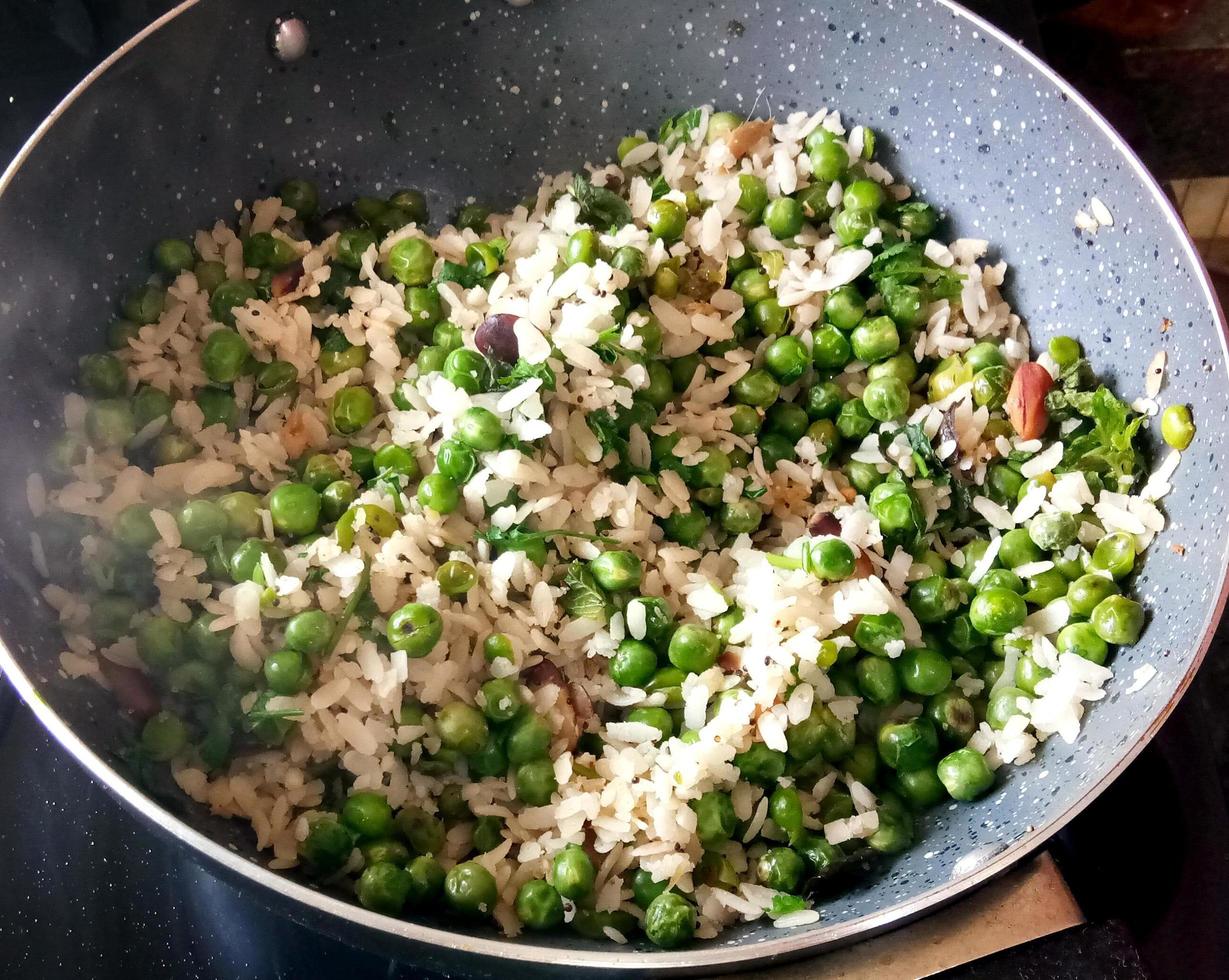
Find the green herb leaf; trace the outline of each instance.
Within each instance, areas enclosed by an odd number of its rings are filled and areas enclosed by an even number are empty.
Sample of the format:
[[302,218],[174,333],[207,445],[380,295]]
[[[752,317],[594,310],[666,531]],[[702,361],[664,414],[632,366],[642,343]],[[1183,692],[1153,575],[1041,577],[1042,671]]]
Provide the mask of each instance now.
[[754,253],[754,257],[759,263],[770,280],[778,280],[783,271],[785,263],[785,257],[782,251],[772,250]]
[[573,538],[587,540],[597,543],[607,543],[608,539],[603,536],[561,529],[546,529],[534,531],[526,530],[521,524],[505,529],[493,526],[477,532],[477,537],[487,542],[496,549],[506,551],[520,551],[533,544],[544,542],[555,537]]
[[651,193],[651,200],[657,200],[669,193],[671,188],[663,175],[659,173],[655,176],[650,185]]
[[869,272],[870,277],[881,291],[889,280],[902,284],[923,284],[928,286],[933,297],[951,299],[959,297],[964,279],[961,273],[939,266],[925,257],[924,247],[918,242],[901,242],[882,251],[872,262]]
[[262,721],[294,719],[303,716],[303,710],[296,708],[290,708],[269,710],[258,701],[245,715],[246,720],[250,723]]
[[363,570],[354,591],[348,599],[320,656],[322,663],[333,651],[348,627],[349,623],[368,592],[370,584],[371,564],[369,559],[365,559]]
[[479,269],[446,260],[436,282],[455,282],[467,290],[480,285],[484,277]]
[[565,610],[571,617],[593,619],[606,623],[614,610],[613,605],[606,594],[597,583],[587,566],[578,562],[573,562],[569,567],[564,579],[564,584],[568,590],[561,602]]
[[950,474],[937,455],[931,440],[920,424],[913,423],[905,425],[903,430],[909,442],[918,476],[943,484],[950,482]]
[[701,109],[693,108],[679,113],[666,119],[660,126],[657,142],[669,151],[677,147],[680,143],[689,141],[692,137],[694,131],[700,124],[702,117]]
[[532,364],[521,358],[502,374],[496,374],[492,385],[499,389],[509,389],[531,379],[536,378],[542,381],[542,389],[548,391],[555,391],[557,381],[555,372],[546,361],[536,364]]
[[618,228],[631,222],[632,216],[630,207],[624,199],[614,192],[602,187],[596,187],[582,174],[576,174],[572,181],[570,192],[580,207],[579,221],[604,230]]
[[755,500],[764,496],[767,491],[767,487],[751,484],[747,481],[744,486],[743,496],[751,500]]
[[[1113,477],[1120,492],[1128,489],[1144,466],[1141,452],[1133,444],[1147,417],[1136,413],[1103,385],[1092,391],[1082,391],[1069,388],[1059,390],[1053,401],[1047,395],[1047,409],[1053,404],[1057,418],[1084,417],[1086,425],[1068,435],[1061,467],[1062,471],[1081,470]],[[1085,428],[1091,422],[1091,431]]]
[[608,410],[599,410],[589,414],[586,420],[591,430],[597,438],[604,452],[615,451],[621,459],[626,459],[629,452],[628,440],[619,433],[616,421]]
[[770,918],[774,920],[790,913],[804,910],[810,907],[806,899],[800,896],[792,895],[778,891],[774,896],[767,913]]

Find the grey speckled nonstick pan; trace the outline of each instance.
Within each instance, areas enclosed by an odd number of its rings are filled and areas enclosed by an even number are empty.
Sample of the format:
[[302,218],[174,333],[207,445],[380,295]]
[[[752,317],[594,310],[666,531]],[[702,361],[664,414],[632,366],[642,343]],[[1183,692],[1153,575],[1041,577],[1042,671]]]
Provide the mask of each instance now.
[[[939,0],[763,2],[541,0],[523,8],[491,0],[303,2],[296,8],[311,28],[309,53],[287,66],[269,56],[266,31],[286,0],[186,3],[135,39],[74,91],[43,125],[5,175],[0,200],[0,446],[0,665],[62,745],[159,833],[175,835],[221,874],[287,913],[370,948],[458,973],[507,976],[515,960],[536,972],[713,973],[818,950],[889,928],[956,898],[1036,849],[1106,787],[1154,734],[1193,678],[1224,605],[1229,518],[1225,492],[1229,390],[1221,319],[1208,280],[1172,209],[1139,162],[1089,106],[1034,58],[984,23]],[[1145,366],[1159,348],[1170,358],[1163,402],[1190,403],[1200,430],[1165,502],[1171,525],[1150,550],[1138,586],[1152,617],[1140,644],[1118,653],[1107,698],[1091,708],[1078,743],[1048,742],[1034,764],[1012,771],[979,803],[937,810],[925,821],[918,844],[848,892],[821,903],[822,922],[793,931],[757,924],[675,953],[592,944],[567,934],[507,942],[490,929],[382,917],[261,866],[245,827],[211,817],[186,801],[154,802],[112,767],[115,708],[101,689],[57,677],[58,634],[32,569],[24,481],[38,467],[79,356],[98,347],[123,283],[142,272],[150,240],[201,226],[289,174],[314,175],[334,203],[372,189],[407,184],[426,188],[434,215],[469,197],[510,205],[538,174],[609,157],[620,136],[698,102],[746,112],[757,100],[761,111],[834,106],[880,132],[889,166],[951,215],[955,232],[990,239],[1010,267],[1010,299],[1040,341],[1056,330],[1076,335],[1129,398],[1141,393]],[[1072,217],[1094,194],[1108,205],[1115,222],[1094,236],[1076,233]],[[1145,663],[1158,671],[1147,686],[1128,694],[1134,670]]]

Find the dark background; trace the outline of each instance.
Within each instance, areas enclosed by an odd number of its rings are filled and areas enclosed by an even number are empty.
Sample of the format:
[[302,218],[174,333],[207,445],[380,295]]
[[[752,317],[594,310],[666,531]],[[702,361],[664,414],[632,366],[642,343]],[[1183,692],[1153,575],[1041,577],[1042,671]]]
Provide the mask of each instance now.
[[[269,913],[198,867],[179,850],[140,826],[50,740],[0,679],[0,978],[41,977],[153,978],[318,977],[417,977],[423,972],[348,948]],[[952,971],[956,977],[1204,978],[1229,976],[1229,670],[1223,629],[1193,687],[1155,741],[1113,786],[1052,843],[1052,849],[1091,924]],[[1163,180],[1229,174],[1229,46],[1229,0],[1035,0],[987,0],[969,5],[1042,54],[1098,105]],[[113,49],[172,4],[163,0],[0,0],[0,162],[7,162],[61,96]]]

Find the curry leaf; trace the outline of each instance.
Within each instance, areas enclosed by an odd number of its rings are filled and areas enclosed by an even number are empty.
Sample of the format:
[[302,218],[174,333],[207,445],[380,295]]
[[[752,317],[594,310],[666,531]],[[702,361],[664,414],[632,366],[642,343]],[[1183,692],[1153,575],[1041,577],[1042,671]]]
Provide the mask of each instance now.
[[801,911],[810,907],[807,900],[800,896],[791,895],[783,892],[778,892],[774,896],[771,904],[767,911],[769,918],[777,919],[791,913]]
[[499,389],[510,389],[524,382],[534,378],[541,380],[543,390],[555,391],[557,381],[555,372],[546,361],[534,364],[520,358],[502,374],[496,373],[493,382],[493,386]]
[[657,142],[668,151],[673,150],[681,143],[690,141],[694,130],[700,125],[702,118],[702,111],[698,108],[693,108],[679,113],[667,119],[660,125]]
[[574,561],[569,567],[564,579],[564,584],[568,591],[562,599],[562,604],[566,612],[574,618],[586,618],[598,620],[605,623],[613,612],[613,607],[607,595],[597,583],[587,566]]
[[949,483],[950,476],[936,452],[930,438],[920,424],[912,423],[905,426],[903,430],[909,442],[918,475],[939,483]]
[[632,221],[631,209],[627,202],[614,192],[602,187],[595,187],[583,174],[577,174],[573,179],[570,191],[580,207],[579,221],[604,230],[620,227]]

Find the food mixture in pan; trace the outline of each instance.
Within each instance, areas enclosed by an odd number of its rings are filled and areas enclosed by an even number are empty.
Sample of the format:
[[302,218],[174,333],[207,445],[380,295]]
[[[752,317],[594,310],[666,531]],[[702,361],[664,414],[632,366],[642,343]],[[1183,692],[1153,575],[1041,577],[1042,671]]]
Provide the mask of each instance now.
[[[701,107],[618,144],[618,162],[552,178],[506,215],[471,204],[433,235],[422,194],[409,189],[325,212],[316,185],[298,178],[210,229],[154,246],[154,274],[126,296],[105,352],[86,356],[46,473],[30,480],[35,552],[67,639],[62,669],[107,686],[135,725],[123,759],[153,788],[174,786],[217,813],[249,821],[273,868],[294,868],[388,916],[438,911],[496,923],[507,934],[555,928],[672,948],[765,915],[784,927],[817,921],[816,895],[908,846],[927,808],[992,795],[1004,768],[1029,762],[1047,737],[1075,741],[1086,705],[1102,697],[1116,646],[1137,641],[1147,616],[1125,583],[1165,520],[1156,503],[1195,430],[1187,407],[1157,405],[1164,365],[1158,358],[1133,405],[1103,387],[1075,339],[1055,335],[1039,353],[999,292],[1007,271],[981,240],[946,236],[943,217],[876,161],[874,133],[830,111],[751,121]],[[1170,449],[1147,461],[1138,436],[1153,414]]]

